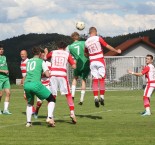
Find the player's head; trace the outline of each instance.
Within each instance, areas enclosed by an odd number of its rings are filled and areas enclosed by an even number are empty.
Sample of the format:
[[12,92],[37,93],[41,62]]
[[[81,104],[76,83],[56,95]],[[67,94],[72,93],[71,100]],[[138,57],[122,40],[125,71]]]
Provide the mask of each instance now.
[[58,49],[62,49],[65,50],[67,46],[66,42],[62,41],[59,41],[57,44]]
[[21,50],[20,55],[22,60],[28,59],[27,58],[27,51],[25,50]]
[[146,56],[146,64],[150,64],[153,63],[153,56],[149,54],[147,55]]
[[44,59],[45,54],[44,49],[41,49],[41,53],[39,57],[42,59]]
[[90,27],[89,30],[89,34],[92,35],[97,35],[97,29],[94,27]]
[[37,47],[33,47],[32,49],[32,53],[33,55],[37,55],[40,56],[41,52],[41,48]]
[[80,39],[80,36],[78,32],[75,32],[71,34],[71,38],[75,41],[76,41]]
[[3,46],[4,45],[0,44],[0,55],[2,55],[4,51]]

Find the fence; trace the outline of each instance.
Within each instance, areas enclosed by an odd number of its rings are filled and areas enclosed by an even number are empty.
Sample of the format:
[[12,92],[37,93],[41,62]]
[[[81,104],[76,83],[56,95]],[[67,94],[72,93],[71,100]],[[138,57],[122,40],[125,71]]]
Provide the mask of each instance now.
[[[142,77],[138,77],[131,75],[127,74],[127,69],[130,69],[134,71],[135,72],[139,72],[141,71],[143,66],[145,66],[145,57],[143,56],[134,56],[136,57],[130,56],[115,56],[111,57],[105,57],[106,65],[106,81],[105,79],[106,85],[106,89],[109,90],[125,90],[142,89],[145,84],[145,80],[144,76]],[[87,85],[87,89],[91,89],[92,78],[90,74],[89,76],[86,84]],[[71,84],[73,77],[73,71],[70,67],[69,70],[69,78],[70,84]],[[82,80],[78,79],[77,88],[80,88],[81,86],[81,81]]]

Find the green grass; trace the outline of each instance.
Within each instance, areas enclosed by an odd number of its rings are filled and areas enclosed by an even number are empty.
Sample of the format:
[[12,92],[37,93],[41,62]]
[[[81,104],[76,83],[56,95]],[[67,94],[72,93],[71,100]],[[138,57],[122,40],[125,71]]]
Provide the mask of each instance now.
[[[45,123],[46,115],[47,111],[46,110],[47,103],[45,101],[40,111],[38,121],[32,118],[33,122],[33,127],[29,128],[25,127],[26,118],[25,114],[26,107],[26,103],[23,98],[23,90],[15,87],[12,90],[12,96],[10,104],[10,111],[14,114],[9,116],[4,115],[0,115],[0,145],[66,145],[147,145],[145,144],[154,145],[155,143],[155,97],[153,96],[151,100],[152,110],[152,116],[147,117],[143,117],[139,114],[143,109],[143,104],[142,99],[143,91],[107,91],[105,95],[105,100],[106,105],[99,108],[95,108],[93,98],[92,92],[86,92],[85,103],[81,106],[77,105],[79,100],[80,92],[76,92],[75,105],[75,109],[78,123],[76,125],[72,124],[69,115],[69,110],[64,96],[58,96],[56,105],[55,114],[56,127],[54,128],[47,127],[47,124]],[[4,96],[0,106],[1,110],[3,107]]]

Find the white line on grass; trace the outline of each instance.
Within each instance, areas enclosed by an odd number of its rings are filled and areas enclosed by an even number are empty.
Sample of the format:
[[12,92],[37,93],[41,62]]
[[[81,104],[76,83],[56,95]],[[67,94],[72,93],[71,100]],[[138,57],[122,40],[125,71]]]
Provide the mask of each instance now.
[[[105,111],[93,112],[85,114],[79,114],[81,115],[85,115],[98,114],[105,112],[109,112],[113,110],[103,110]],[[3,128],[11,127],[16,126],[22,125],[26,123],[24,122],[25,123],[14,124],[2,126],[0,126],[0,129]],[[42,121],[42,119],[37,119],[36,121],[32,121],[35,122]],[[62,116],[64,117],[60,117],[63,118],[69,118],[69,116]],[[61,118],[59,117],[54,118],[57,120]]]

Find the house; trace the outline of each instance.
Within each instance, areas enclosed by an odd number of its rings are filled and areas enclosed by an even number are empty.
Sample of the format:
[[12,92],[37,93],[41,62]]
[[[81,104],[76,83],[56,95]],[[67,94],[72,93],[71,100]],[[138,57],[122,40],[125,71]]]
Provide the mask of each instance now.
[[[128,40],[116,47],[116,49],[121,49],[123,53],[119,54],[118,54],[115,52],[110,51],[105,54],[106,67],[107,75],[107,81],[110,82],[114,81],[118,82],[121,81],[121,83],[126,83],[131,81],[131,83],[135,83],[135,86],[137,86],[137,84],[141,84],[144,83],[144,80],[140,78],[134,77],[127,75],[127,69],[131,69],[136,72],[139,72],[145,64],[145,56],[148,54],[155,56],[155,44],[154,44],[149,41],[149,37],[138,37],[140,38],[136,38]],[[131,80],[132,78],[132,82]]]

